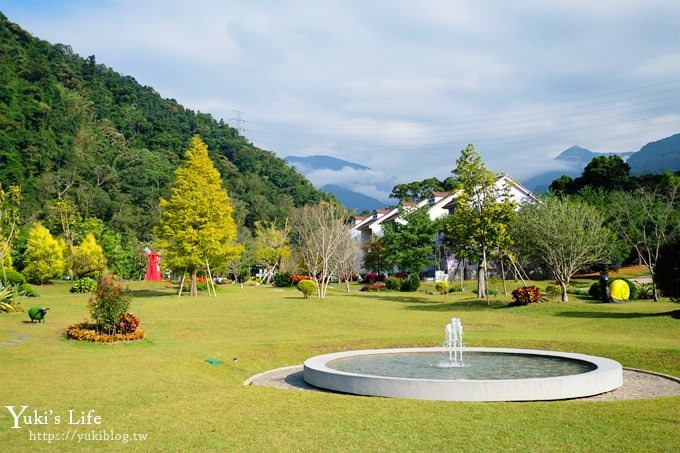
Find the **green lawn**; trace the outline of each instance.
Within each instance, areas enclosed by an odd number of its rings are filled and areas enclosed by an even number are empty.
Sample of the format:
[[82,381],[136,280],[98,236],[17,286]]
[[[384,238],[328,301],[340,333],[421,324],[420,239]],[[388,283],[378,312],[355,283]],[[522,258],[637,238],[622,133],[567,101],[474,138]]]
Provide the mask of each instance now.
[[[600,304],[571,295],[569,303],[547,302],[524,307],[509,307],[501,296],[479,302],[470,291],[443,296],[426,293],[368,293],[331,290],[326,300],[304,299],[296,289],[219,287],[218,297],[177,298],[170,285],[135,282],[131,311],[139,316],[148,339],[135,343],[110,345],[81,343],[64,339],[64,328],[87,317],[87,296],[69,294],[69,285],[62,282],[39,288],[40,298],[22,301],[23,306],[39,305],[51,307],[44,324],[30,324],[26,314],[0,314],[0,441],[1,451],[49,450],[230,451],[680,451],[680,397],[615,402],[457,403],[373,398],[317,392],[306,392],[242,385],[248,377],[270,369],[299,364],[312,355],[348,349],[441,345],[444,325],[455,315],[463,321],[466,345],[542,348],[607,356],[625,365],[680,376],[680,320],[670,316],[680,305],[669,302],[638,301],[622,304]],[[20,421],[22,428],[15,430],[8,406],[29,406],[24,415],[38,413],[39,420]],[[148,436],[145,441],[101,440],[78,440],[78,436],[94,434],[101,438],[136,433]],[[68,424],[69,410],[77,417],[92,410],[101,417],[100,424]],[[224,361],[218,366],[204,362],[208,357]],[[57,436],[74,436],[73,440],[48,440]]]

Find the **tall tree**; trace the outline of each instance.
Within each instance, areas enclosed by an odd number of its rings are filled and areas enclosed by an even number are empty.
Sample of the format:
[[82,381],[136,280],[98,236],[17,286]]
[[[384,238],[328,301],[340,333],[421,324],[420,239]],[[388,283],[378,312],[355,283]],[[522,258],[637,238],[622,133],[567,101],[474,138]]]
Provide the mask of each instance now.
[[606,190],[622,190],[628,187],[629,183],[629,178],[630,166],[619,155],[613,155],[609,156],[598,156],[592,159],[584,169],[579,183],[582,187],[589,186],[595,189],[600,188]]
[[603,226],[604,218],[596,208],[578,200],[551,197],[543,199],[541,203],[523,205],[512,225],[511,231],[518,253],[527,257],[535,263],[541,264],[560,286],[562,293],[562,301],[568,302],[567,288],[571,278],[582,267],[591,264],[606,262],[608,245],[612,238],[612,232]]
[[436,237],[436,225],[430,218],[428,212],[428,206],[417,209],[413,209],[401,207],[399,216],[396,221],[384,223],[383,235],[380,240],[389,261],[395,263],[400,271],[410,273],[420,273],[427,264],[432,264]]
[[53,237],[48,229],[39,223],[35,223],[29,232],[27,241],[27,245],[24,255],[24,261],[26,264],[22,272],[30,281],[39,283],[41,285],[50,279],[60,275],[66,269],[67,265],[63,256],[64,248],[64,244]]
[[333,202],[321,202],[316,205],[308,205],[296,211],[293,217],[292,232],[294,243],[301,259],[309,274],[317,285],[317,294],[320,299],[325,299],[329,283],[338,273],[344,247],[347,245],[346,240],[347,232],[350,228],[347,222],[348,214],[345,209]]
[[232,216],[232,208],[229,195],[222,185],[220,174],[215,168],[208,154],[208,148],[199,136],[193,136],[186,152],[184,164],[175,171],[175,180],[172,186],[170,198],[160,200],[161,214],[160,221],[155,230],[158,237],[158,245],[168,265],[175,270],[190,272],[191,278],[191,296],[197,295],[196,281],[199,270],[209,270],[210,265],[224,264],[232,257],[241,253],[242,248],[235,244],[237,229]]
[[382,241],[378,238],[372,238],[371,240],[363,245],[363,267],[368,270],[380,274],[383,270],[388,269],[394,265],[390,263],[387,255],[383,247]]
[[478,298],[486,298],[486,271],[490,252],[501,247],[505,247],[509,241],[508,226],[514,215],[515,204],[511,200],[507,186],[498,185],[495,173],[486,168],[481,157],[471,144],[462,150],[453,173],[457,175],[461,186],[461,190],[457,205],[450,219],[444,219],[443,232],[459,239],[458,244],[452,244],[454,249],[460,250],[464,256],[477,258],[479,264],[477,276],[478,284]]
[[22,197],[20,188],[15,185],[11,185],[6,192],[0,183],[0,266],[2,271],[0,274],[2,280],[6,279],[5,269],[6,269],[6,261],[11,257],[11,246],[20,218],[19,210]]

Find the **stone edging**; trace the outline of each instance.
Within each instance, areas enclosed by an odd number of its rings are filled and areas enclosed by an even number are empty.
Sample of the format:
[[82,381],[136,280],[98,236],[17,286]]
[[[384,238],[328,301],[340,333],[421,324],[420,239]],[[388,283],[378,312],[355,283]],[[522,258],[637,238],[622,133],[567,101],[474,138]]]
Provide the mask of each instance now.
[[[656,398],[661,397],[680,396],[680,378],[656,372],[624,367],[624,385],[610,392],[589,397],[570,400],[577,402],[627,400]],[[311,386],[304,381],[302,375],[303,365],[293,365],[279,368],[259,373],[245,380],[244,385],[264,386],[290,390],[328,392],[326,390],[318,389]]]

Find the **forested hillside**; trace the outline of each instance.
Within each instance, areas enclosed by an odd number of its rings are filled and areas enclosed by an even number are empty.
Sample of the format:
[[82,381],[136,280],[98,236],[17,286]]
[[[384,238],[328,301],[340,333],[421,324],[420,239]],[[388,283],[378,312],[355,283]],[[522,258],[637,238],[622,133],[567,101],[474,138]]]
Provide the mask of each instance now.
[[133,77],[120,75],[91,56],[82,59],[67,45],[49,43],[34,37],[0,13],[0,183],[4,187],[14,184],[21,186],[23,197],[21,208],[25,225],[39,219],[59,233],[53,207],[56,200],[61,199],[74,208],[79,219],[99,218],[108,229],[118,232],[125,242],[148,242],[159,212],[159,198],[166,194],[191,137],[197,133],[203,138],[231,196],[237,223],[250,227],[258,220],[284,219],[291,208],[319,200],[323,196],[308,180],[272,153],[254,147],[233,128],[207,114],[191,111],[171,99],[164,99],[153,88],[139,85]]

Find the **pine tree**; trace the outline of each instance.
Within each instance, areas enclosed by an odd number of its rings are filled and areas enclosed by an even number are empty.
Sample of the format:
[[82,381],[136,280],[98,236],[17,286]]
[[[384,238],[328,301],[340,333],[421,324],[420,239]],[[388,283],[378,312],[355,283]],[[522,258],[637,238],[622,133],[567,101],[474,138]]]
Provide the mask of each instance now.
[[184,164],[175,171],[175,181],[172,186],[170,199],[160,199],[161,217],[155,231],[158,237],[158,246],[167,265],[176,270],[189,272],[191,276],[191,295],[197,295],[196,283],[197,273],[202,269],[209,270],[209,266],[225,263],[229,259],[240,254],[243,248],[235,244],[237,229],[232,214],[233,210],[228,193],[222,186],[222,180],[209,157],[207,147],[200,137],[194,136],[186,152]]
[[26,251],[24,253],[24,261],[26,265],[23,270],[23,273],[30,281],[39,283],[41,285],[46,281],[61,274],[66,268],[66,262],[63,255],[65,245],[53,237],[48,229],[39,223],[35,223],[32,227],[28,235]]

